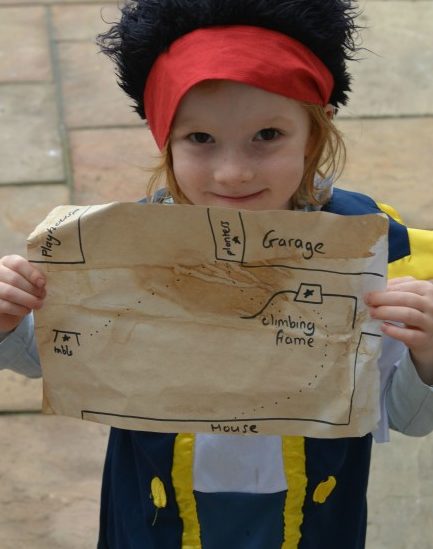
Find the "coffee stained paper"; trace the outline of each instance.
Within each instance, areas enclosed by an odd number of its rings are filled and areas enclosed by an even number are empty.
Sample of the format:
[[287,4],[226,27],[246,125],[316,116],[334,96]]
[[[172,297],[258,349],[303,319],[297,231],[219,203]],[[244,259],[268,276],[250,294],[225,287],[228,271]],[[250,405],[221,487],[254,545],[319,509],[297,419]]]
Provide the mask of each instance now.
[[364,292],[386,288],[388,222],[383,215],[343,216],[321,212],[266,211],[260,212],[182,205],[116,203],[100,206],[59,206],[37,227],[28,240],[28,258],[46,272],[48,294],[43,309],[35,312],[36,332],[44,379],[43,412],[66,415],[129,429],[171,432],[282,434],[328,437],[360,436],[373,430],[379,421],[379,376],[377,361],[380,350],[379,322],[371,320],[363,300]]

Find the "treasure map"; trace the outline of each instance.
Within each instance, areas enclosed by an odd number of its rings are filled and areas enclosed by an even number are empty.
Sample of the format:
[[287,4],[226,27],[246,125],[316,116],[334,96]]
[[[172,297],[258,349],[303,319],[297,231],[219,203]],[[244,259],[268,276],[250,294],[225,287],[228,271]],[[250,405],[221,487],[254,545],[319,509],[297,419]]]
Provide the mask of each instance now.
[[99,422],[121,428],[148,431],[301,435],[332,438],[363,435],[373,430],[379,421],[379,373],[376,366],[381,344],[379,324],[370,318],[362,296],[367,292],[386,288],[388,220],[383,215],[343,216],[321,212],[269,211],[256,212],[185,205],[117,203],[99,206],[61,206],[52,211],[28,238],[28,258],[48,275],[46,305],[35,313],[36,334],[43,373],[43,411]]

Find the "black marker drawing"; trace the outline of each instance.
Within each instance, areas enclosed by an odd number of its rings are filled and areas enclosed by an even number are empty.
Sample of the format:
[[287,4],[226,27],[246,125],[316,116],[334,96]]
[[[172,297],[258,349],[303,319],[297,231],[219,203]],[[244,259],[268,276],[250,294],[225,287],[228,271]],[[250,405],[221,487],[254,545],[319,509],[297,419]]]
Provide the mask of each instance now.
[[[350,427],[359,421],[358,398],[360,372],[371,366],[379,335],[369,319],[359,289],[381,286],[385,270],[375,270],[376,262],[357,258],[353,263],[334,253],[332,240],[316,230],[321,238],[305,237],[308,231],[282,215],[264,216],[257,226],[251,212],[205,208],[188,210],[176,231],[164,227],[158,208],[179,213],[181,209],[151,205],[144,225],[158,234],[142,231],[138,222],[133,230],[124,224],[128,204],[107,206],[116,223],[107,226],[97,207],[84,208],[42,235],[43,261],[54,265],[48,270],[55,281],[64,279],[81,290],[79,301],[66,285],[66,302],[73,312],[73,331],[63,320],[52,320],[48,310],[42,322],[52,330],[50,354],[67,359],[71,388],[77,391],[78,379],[83,383],[77,413],[83,418],[122,427],[169,432],[174,429],[216,433],[265,434],[292,430],[290,425],[305,425],[310,436],[321,436],[323,425],[331,428]],[[108,227],[114,240],[103,243],[99,232]],[[137,220],[146,207],[129,205]],[[63,242],[73,243],[69,258]],[[53,407],[58,395],[54,392],[49,403]],[[202,248],[194,249],[196,235]],[[343,429],[334,432],[355,436]],[[76,261],[77,249],[82,261]]]
[[[39,248],[40,252],[38,259],[30,258],[29,262],[40,264],[85,264],[85,260],[82,243],[81,230],[81,218],[91,207],[82,208],[78,207],[74,207],[58,218],[55,222],[50,224],[45,227],[45,235]],[[62,241],[59,235],[60,230],[66,222],[76,224],[75,240],[68,242],[68,246],[62,246]]]
[[54,334],[54,338],[53,342],[56,344],[53,349],[55,354],[57,354],[70,357],[74,355],[74,351],[73,346],[76,344],[79,348],[80,344],[79,336],[81,336],[80,332],[53,329]]

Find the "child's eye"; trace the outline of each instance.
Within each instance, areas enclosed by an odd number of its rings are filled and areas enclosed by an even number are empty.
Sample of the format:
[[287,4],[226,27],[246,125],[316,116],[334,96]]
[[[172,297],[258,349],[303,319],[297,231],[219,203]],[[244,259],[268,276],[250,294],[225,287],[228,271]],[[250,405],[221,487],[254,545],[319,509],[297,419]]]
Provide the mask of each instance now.
[[257,133],[254,138],[255,140],[262,141],[271,141],[282,135],[280,131],[274,128],[265,128],[257,132]]
[[202,144],[213,143],[214,141],[211,135],[207,133],[203,132],[193,132],[187,136],[187,139],[194,143]]

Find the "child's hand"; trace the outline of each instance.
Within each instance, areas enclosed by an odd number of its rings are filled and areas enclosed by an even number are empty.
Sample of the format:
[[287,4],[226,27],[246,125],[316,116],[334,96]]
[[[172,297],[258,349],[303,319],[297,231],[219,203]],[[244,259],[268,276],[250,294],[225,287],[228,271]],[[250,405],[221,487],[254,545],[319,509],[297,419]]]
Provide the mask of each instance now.
[[[433,284],[428,281],[417,280],[411,277],[391,279],[385,292],[372,292],[366,295],[365,300],[370,309],[371,318],[385,321],[382,327],[383,333],[401,341],[409,348],[411,356],[420,377],[427,385],[433,385]],[[403,326],[398,326],[393,323],[401,323]]]
[[9,332],[16,328],[24,316],[32,310],[41,308],[46,294],[45,288],[46,280],[45,275],[25,259],[17,255],[11,255],[0,258],[0,332]]

